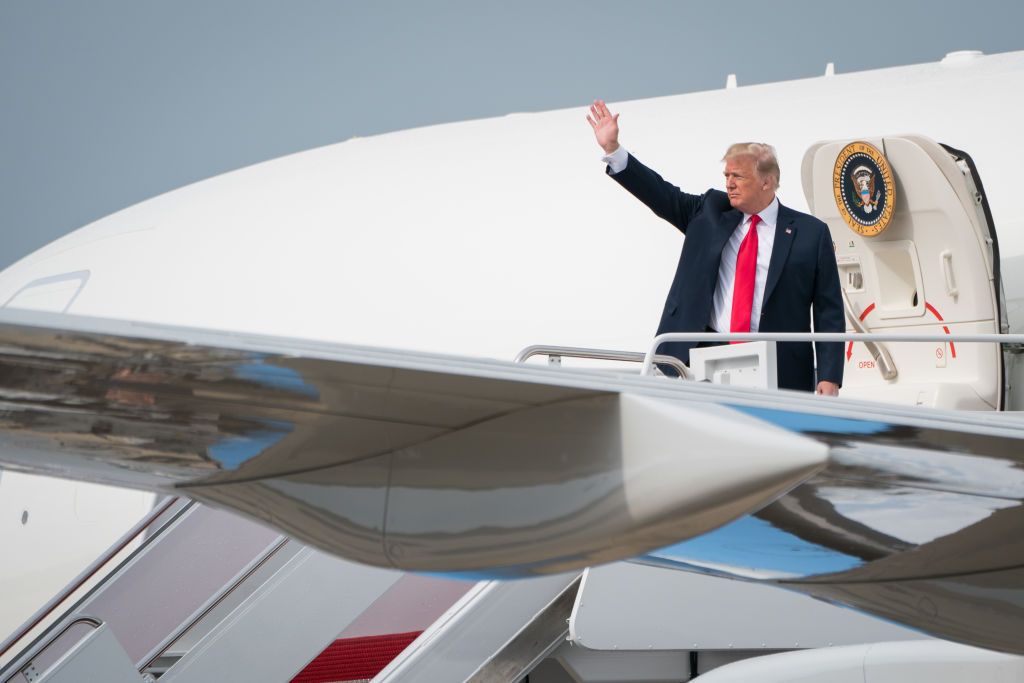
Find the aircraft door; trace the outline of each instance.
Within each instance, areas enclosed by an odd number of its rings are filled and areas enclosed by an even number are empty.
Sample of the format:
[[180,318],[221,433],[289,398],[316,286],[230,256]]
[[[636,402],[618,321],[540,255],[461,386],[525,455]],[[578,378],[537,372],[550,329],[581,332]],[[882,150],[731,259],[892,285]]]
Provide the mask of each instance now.
[[[848,331],[962,333],[998,333],[1003,328],[998,273],[998,245],[975,169],[967,155],[920,136],[906,135],[872,139],[831,141],[814,144],[804,155],[801,181],[812,213],[828,224],[834,243],[846,307]],[[996,344],[929,343],[846,344],[843,396],[952,409],[990,410],[1003,408],[1003,358]]]

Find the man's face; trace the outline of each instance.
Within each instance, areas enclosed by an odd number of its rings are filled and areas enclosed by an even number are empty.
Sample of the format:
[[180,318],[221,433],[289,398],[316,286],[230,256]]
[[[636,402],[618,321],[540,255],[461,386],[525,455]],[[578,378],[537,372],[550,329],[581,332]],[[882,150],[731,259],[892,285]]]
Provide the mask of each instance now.
[[747,214],[757,213],[767,207],[771,202],[774,196],[771,180],[767,178],[762,178],[757,175],[754,157],[750,156],[738,156],[726,160],[724,172],[726,189],[731,206]]

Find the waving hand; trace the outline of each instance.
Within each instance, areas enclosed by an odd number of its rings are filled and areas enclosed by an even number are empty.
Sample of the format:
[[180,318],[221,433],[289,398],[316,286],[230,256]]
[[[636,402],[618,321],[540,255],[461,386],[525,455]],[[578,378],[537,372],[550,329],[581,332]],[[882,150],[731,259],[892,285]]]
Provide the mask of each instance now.
[[594,132],[598,144],[607,154],[611,154],[619,147],[618,138],[619,131],[618,122],[619,114],[611,114],[604,101],[596,99],[591,106],[587,120]]

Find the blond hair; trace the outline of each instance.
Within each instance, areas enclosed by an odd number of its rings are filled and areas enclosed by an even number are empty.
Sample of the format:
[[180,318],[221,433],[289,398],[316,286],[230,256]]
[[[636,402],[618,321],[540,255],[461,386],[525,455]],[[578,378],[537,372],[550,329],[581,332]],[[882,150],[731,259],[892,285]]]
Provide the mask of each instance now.
[[730,145],[722,159],[723,162],[738,157],[746,156],[754,158],[756,171],[762,179],[771,179],[774,189],[778,189],[780,180],[780,169],[774,147],[766,143],[743,142]]

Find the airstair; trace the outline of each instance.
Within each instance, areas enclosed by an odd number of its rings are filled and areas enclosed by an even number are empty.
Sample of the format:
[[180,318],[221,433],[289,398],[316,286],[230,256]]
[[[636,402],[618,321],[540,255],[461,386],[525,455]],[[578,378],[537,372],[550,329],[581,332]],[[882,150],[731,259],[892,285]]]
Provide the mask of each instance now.
[[182,499],[165,500],[2,645],[2,683],[50,683],[88,680],[109,682],[243,680],[291,681],[366,680],[378,674],[387,681],[429,680],[517,680],[564,640],[578,584],[577,575],[559,575],[531,581],[474,583],[411,575],[346,562],[305,546],[241,517]]
[[246,519],[183,499],[165,500],[0,647],[2,683],[60,683],[85,680],[118,683],[230,680],[320,682],[331,681],[530,681],[534,683],[628,680],[682,680],[713,668],[754,656],[800,648],[920,637],[906,630],[777,589],[626,563],[527,580],[466,582],[411,575],[346,562],[300,544]]

